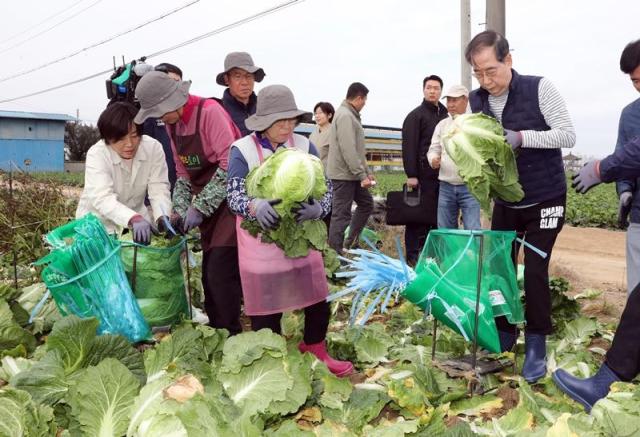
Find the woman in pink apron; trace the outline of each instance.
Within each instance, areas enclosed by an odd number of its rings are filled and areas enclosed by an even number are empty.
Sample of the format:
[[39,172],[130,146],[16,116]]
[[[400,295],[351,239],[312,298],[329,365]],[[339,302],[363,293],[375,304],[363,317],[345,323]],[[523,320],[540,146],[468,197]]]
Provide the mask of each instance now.
[[[298,346],[301,352],[309,352],[325,363],[335,375],[344,376],[354,371],[351,362],[335,360],[328,355],[325,340],[330,314],[329,305],[326,301],[328,290],[321,253],[312,249],[307,257],[289,258],[274,243],[266,244],[240,227],[243,220],[257,221],[264,230],[276,228],[279,223],[279,215],[273,207],[280,200],[249,198],[245,186],[245,178],[251,169],[258,166],[279,147],[295,148],[318,156],[317,148],[304,137],[293,133],[295,125],[303,119],[309,119],[311,114],[297,108],[292,92],[283,85],[272,85],[262,89],[258,95],[256,114],[246,119],[246,126],[255,132],[232,144],[229,157],[227,195],[229,207],[237,216],[236,224],[240,273],[246,314],[250,316],[253,330],[268,328],[280,334],[280,320],[284,311],[305,309],[304,341]],[[321,220],[330,210],[332,190],[328,179],[328,190],[322,199],[301,203],[296,212],[298,223],[308,220]]]
[[189,94],[190,82],[176,81],[160,71],[153,71],[144,75],[136,87],[136,95],[142,106],[135,120],[139,123],[150,117],[158,117],[167,125],[175,160],[178,178],[173,194],[173,208],[180,217],[177,221],[184,232],[188,232],[193,228],[199,227],[203,252],[202,281],[205,297],[204,305],[211,327],[227,329],[232,335],[242,332],[240,321],[241,299],[242,293],[239,273],[235,227],[235,217],[226,206],[226,172],[230,145],[240,137],[240,133],[228,114],[217,101]]

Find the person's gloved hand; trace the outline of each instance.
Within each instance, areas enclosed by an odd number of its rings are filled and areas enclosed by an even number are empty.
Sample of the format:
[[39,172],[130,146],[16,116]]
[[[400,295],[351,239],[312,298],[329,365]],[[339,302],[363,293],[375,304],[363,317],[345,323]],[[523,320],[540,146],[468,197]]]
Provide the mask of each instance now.
[[181,235],[184,235],[183,228],[183,220],[179,213],[173,212],[170,217],[169,221],[171,225],[176,232]]
[[193,206],[189,206],[189,207],[185,216],[183,224],[183,232],[188,233],[192,229],[198,227],[202,222],[204,218],[203,214]]
[[169,239],[176,235],[179,231],[177,230],[172,222],[171,218],[165,215],[163,215],[156,220],[156,227],[160,234],[164,234],[165,238]]
[[159,233],[164,234],[170,232],[168,227],[167,224],[169,219],[168,217],[163,215],[159,217],[156,221],[156,229],[157,227]]
[[523,141],[521,132],[507,129],[505,129],[504,132],[505,139],[509,144],[514,151],[521,146],[522,146],[522,141]]
[[147,245],[151,242],[151,234],[157,234],[157,229],[150,223],[140,215],[135,215],[130,219],[129,223],[132,229],[133,233],[133,239],[135,243]]
[[631,203],[633,196],[630,191],[626,191],[621,193],[619,199],[618,224],[621,229],[628,227],[628,216],[631,209]]
[[323,212],[322,207],[319,202],[315,202],[312,198],[307,202],[300,202],[298,208],[293,208],[292,211],[295,215],[297,223],[301,223],[307,220],[315,220],[321,217]]
[[600,177],[599,160],[595,160],[586,163],[578,173],[572,177],[572,187],[575,188],[576,192],[583,194],[602,182]]
[[269,200],[265,199],[254,199],[252,202],[255,216],[258,222],[263,229],[264,230],[276,229],[280,221],[280,217],[273,207],[283,201],[280,199]]

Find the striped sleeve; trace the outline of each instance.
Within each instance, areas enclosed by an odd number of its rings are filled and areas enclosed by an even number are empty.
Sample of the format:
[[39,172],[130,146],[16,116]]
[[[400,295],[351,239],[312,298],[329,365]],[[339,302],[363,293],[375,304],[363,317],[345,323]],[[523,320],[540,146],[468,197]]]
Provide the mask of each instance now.
[[575,145],[576,135],[572,122],[563,99],[553,84],[546,78],[541,78],[538,89],[540,109],[546,123],[551,129],[547,131],[541,131],[527,130],[521,131],[523,136],[523,143],[522,147],[529,148],[541,148],[545,149],[566,148],[570,148]]

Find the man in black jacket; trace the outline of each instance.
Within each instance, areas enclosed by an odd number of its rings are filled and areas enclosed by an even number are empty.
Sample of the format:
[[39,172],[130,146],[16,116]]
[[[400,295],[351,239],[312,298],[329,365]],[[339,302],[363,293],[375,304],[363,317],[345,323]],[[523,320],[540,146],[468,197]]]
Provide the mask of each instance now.
[[227,55],[224,62],[224,71],[218,74],[216,78],[217,84],[227,87],[222,98],[222,104],[229,114],[234,122],[241,132],[243,136],[250,134],[251,130],[247,129],[245,125],[245,120],[256,112],[257,97],[254,91],[255,82],[261,82],[265,75],[264,70],[254,64],[253,60],[249,53],[243,52],[232,52]]
[[[640,374],[640,325],[638,321],[640,317],[640,284],[637,284],[629,296],[611,345],[599,370],[592,376],[584,379],[575,377],[563,369],[556,370],[552,376],[554,381],[562,391],[585,407],[589,413],[594,405],[608,394],[612,384],[617,381],[625,381],[629,382]],[[601,161],[597,160],[588,162],[574,177],[572,185],[578,193],[584,194],[599,183],[626,180],[635,180],[640,177],[640,136],[636,136],[621,147],[616,147],[615,152]]]
[[447,108],[439,101],[442,93],[443,82],[441,78],[435,75],[429,75],[423,81],[423,89],[424,99],[420,106],[411,111],[404,120],[402,132],[402,149],[404,170],[407,176],[407,187],[412,188],[420,187],[422,194],[422,201],[428,203],[432,208],[430,224],[420,225],[407,225],[405,232],[406,257],[409,264],[416,263],[429,231],[437,227],[438,179],[438,171],[431,168],[428,163],[427,156],[434,130],[439,121],[447,117]]

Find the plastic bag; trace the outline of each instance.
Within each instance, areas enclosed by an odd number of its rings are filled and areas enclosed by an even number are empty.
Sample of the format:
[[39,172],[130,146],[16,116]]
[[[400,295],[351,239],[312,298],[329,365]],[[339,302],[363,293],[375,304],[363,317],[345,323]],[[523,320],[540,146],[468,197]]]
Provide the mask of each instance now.
[[101,222],[91,214],[55,229],[44,238],[52,247],[52,251],[35,264],[45,266],[40,275],[51,292],[62,315],[74,314],[82,318],[95,317],[100,321],[98,333],[120,334],[135,342],[147,339],[152,335],[148,326],[132,293],[119,257],[120,245],[109,236]]
[[[379,233],[368,227],[364,227],[361,232],[359,236],[359,241],[363,246],[367,246],[367,240],[372,244],[376,246],[382,243],[382,238]],[[347,239],[349,235],[350,229],[350,225],[345,229],[344,238]]]
[[[136,244],[130,241],[130,233],[121,238],[121,257],[127,277],[137,299],[144,317],[148,324],[152,326],[163,326],[175,324],[190,313],[185,290],[185,282],[181,262],[181,257],[186,245],[186,238],[175,238],[168,241],[163,238],[154,238],[151,246],[144,246]],[[133,269],[134,253],[136,257],[135,285],[133,277]],[[157,243],[162,243],[163,247],[156,246]]]
[[524,323],[524,313],[516,280],[515,269],[511,257],[512,245],[516,236],[515,232],[503,231],[471,231],[442,229],[430,231],[427,241],[416,266],[417,278],[408,285],[403,294],[407,299],[433,314],[436,318],[464,336],[468,340],[473,340],[474,318],[476,304],[480,242],[482,237],[482,260],[478,338],[478,343],[487,350],[494,352],[500,352],[499,340],[494,317],[505,315],[511,324]]

